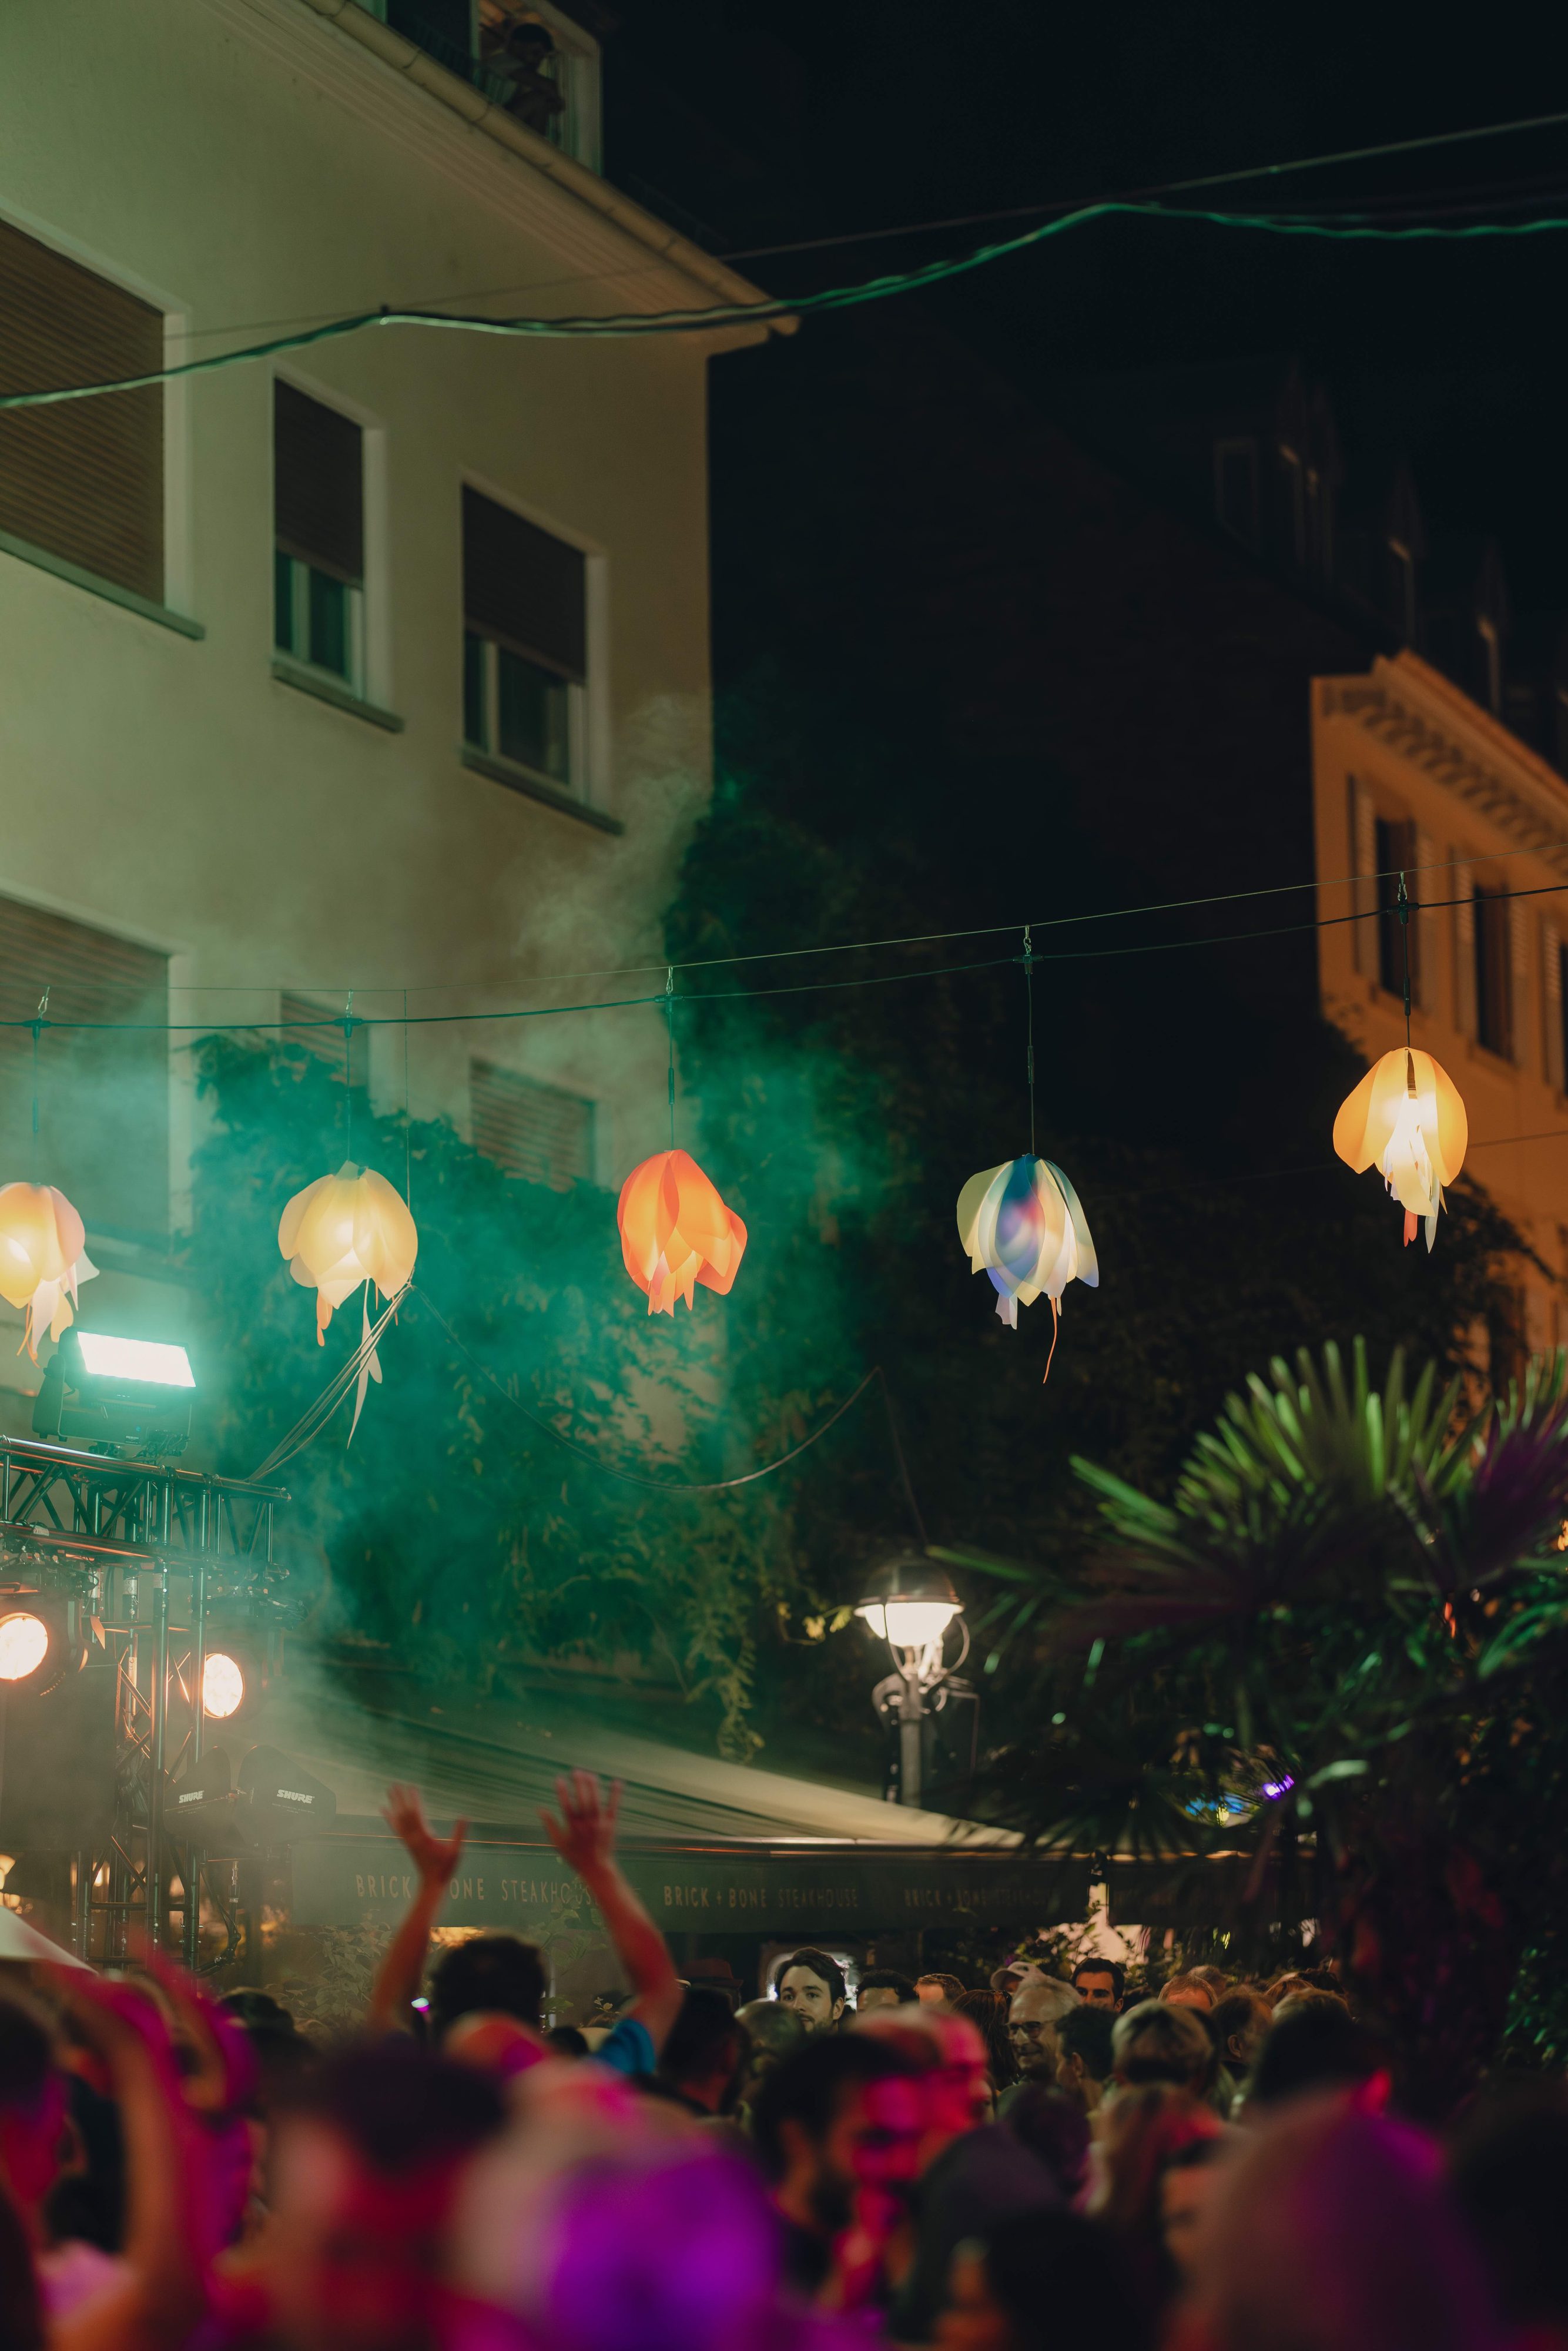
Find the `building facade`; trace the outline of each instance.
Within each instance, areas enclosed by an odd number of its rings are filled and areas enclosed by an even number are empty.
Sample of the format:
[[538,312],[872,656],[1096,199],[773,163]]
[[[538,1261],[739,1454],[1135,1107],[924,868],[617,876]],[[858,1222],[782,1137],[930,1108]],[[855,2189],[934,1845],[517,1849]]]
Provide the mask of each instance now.
[[[443,1115],[520,1176],[611,1183],[659,1138],[665,1073],[656,1010],[511,1022],[476,1016],[630,992],[592,974],[659,956],[658,914],[709,774],[706,368],[714,352],[762,332],[733,326],[709,333],[570,341],[377,328],[99,399],[0,414],[0,1021],[57,1024],[0,1028],[0,1181],[36,1173],[76,1198],[88,1222],[94,1322],[133,1336],[184,1336],[177,1264],[196,1122],[191,1041],[211,1024],[273,1026],[357,1015],[476,1015],[408,1030],[408,1104],[415,1119]],[[384,306],[504,316],[640,314],[746,304],[755,291],[598,177],[597,44],[559,9],[360,7],[351,0],[150,0],[134,10],[23,0],[0,21],[0,390],[25,391],[154,374]],[[374,1027],[354,1040],[378,1109],[403,1106],[403,1031]],[[4,1350],[0,1403],[16,1426],[37,1374]],[[336,1032],[300,1027],[304,1044],[341,1053]]]
[[[1405,942],[1408,942],[1412,1040],[1448,1070],[1465,1099],[1470,1129],[1467,1172],[1484,1186],[1548,1270],[1521,1263],[1524,1335],[1533,1351],[1558,1344],[1565,1333],[1559,1289],[1550,1277],[1568,1272],[1568,1099],[1564,1092],[1564,944],[1568,932],[1568,787],[1559,771],[1451,682],[1409,652],[1375,660],[1368,674],[1316,679],[1312,707],[1321,981],[1324,1008],[1371,1060],[1404,1041]],[[1414,909],[1402,925],[1396,908],[1400,871]]]

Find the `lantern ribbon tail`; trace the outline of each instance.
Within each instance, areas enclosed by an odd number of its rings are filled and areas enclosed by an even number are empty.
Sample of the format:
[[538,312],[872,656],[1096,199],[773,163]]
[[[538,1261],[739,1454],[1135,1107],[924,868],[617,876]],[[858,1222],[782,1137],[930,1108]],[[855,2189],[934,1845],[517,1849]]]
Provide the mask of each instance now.
[[1060,1303],[1052,1295],[1051,1301],[1053,1321],[1052,1339],[1042,1380],[1042,1385],[1048,1382],[1060,1331]]
[[356,1391],[356,1401],[348,1440],[350,1445],[362,1410],[370,1380],[382,1383],[382,1374],[376,1347],[372,1343],[368,1309],[370,1285],[368,1280],[362,1290],[362,1332]]

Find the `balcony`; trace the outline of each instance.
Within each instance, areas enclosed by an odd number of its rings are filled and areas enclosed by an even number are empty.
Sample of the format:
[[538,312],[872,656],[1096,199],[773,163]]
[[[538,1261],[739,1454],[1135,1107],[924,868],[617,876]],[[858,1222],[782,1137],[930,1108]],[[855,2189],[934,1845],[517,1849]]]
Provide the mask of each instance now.
[[522,5],[516,0],[361,0],[370,13],[482,92],[493,104],[591,171],[600,170],[600,57],[598,41],[556,5]]

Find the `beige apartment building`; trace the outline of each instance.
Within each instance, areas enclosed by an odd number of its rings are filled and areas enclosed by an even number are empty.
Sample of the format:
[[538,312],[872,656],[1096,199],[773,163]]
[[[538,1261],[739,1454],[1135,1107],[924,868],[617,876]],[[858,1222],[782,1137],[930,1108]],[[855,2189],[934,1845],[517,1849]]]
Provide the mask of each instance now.
[[[182,1338],[187,1311],[175,1271],[196,1123],[189,1038],[205,1023],[306,1021],[342,1012],[467,1014],[628,992],[577,975],[659,956],[658,915],[709,775],[705,370],[715,353],[768,330],[732,324],[707,333],[566,341],[380,328],[99,400],[0,416],[0,1020],[51,1017],[147,1026],[41,1035],[39,1176],[66,1188],[88,1219],[94,1322],[135,1336]],[[192,362],[379,307],[573,317],[731,307],[759,297],[599,176],[597,46],[562,9],[440,0],[412,19],[395,0],[12,0],[0,14],[0,391],[117,379]],[[663,1137],[664,1028],[655,1008],[518,1023],[460,1021],[410,1031],[412,1113],[446,1116],[521,1176],[612,1183]],[[0,1181],[30,1173],[32,1037],[0,1029]],[[402,1037],[371,1031],[367,1074],[380,1108],[402,1104]],[[0,1346],[0,1416],[25,1426],[34,1371]]]
[[[1568,781],[1455,684],[1407,650],[1374,662],[1368,674],[1316,679],[1312,705],[1316,848],[1321,988],[1325,1010],[1372,1059],[1404,1040],[1403,940],[1396,907],[1398,869],[1407,872],[1413,1040],[1436,1057],[1458,1082],[1469,1115],[1468,1172],[1484,1186],[1553,1274],[1568,1273],[1568,1096],[1565,1092],[1564,1010],[1568,1001]],[[1520,1269],[1529,1345],[1537,1350],[1568,1338],[1561,1292],[1526,1264]]]

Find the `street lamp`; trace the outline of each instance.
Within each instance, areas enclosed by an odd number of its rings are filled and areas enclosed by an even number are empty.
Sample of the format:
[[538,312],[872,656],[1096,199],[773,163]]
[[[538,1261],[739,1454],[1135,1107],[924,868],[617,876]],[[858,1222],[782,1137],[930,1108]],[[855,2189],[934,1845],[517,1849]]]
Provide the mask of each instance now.
[[896,1719],[899,1733],[899,1802],[915,1807],[922,1802],[925,1725],[946,1696],[944,1686],[968,1652],[967,1629],[960,1624],[965,1646],[951,1668],[943,1660],[948,1626],[963,1617],[962,1604],[944,1569],[922,1554],[903,1554],[878,1571],[855,1612],[875,1638],[888,1642],[896,1669],[873,1691],[878,1715]]

